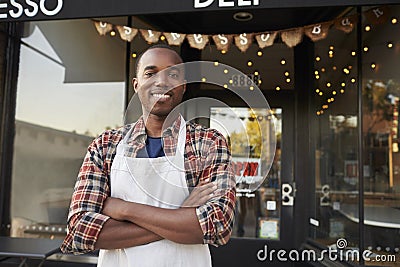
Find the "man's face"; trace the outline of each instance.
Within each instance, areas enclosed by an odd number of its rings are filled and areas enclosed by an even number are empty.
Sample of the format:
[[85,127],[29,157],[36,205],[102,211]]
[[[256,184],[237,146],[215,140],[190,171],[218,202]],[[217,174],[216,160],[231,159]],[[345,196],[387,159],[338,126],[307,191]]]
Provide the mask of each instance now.
[[138,95],[142,105],[144,115],[155,115],[159,117],[166,117],[182,100],[183,95],[185,91],[185,83],[183,66],[174,66],[183,62],[175,52],[165,48],[153,48],[144,53],[141,58],[138,66],[137,77],[133,79],[133,86]]

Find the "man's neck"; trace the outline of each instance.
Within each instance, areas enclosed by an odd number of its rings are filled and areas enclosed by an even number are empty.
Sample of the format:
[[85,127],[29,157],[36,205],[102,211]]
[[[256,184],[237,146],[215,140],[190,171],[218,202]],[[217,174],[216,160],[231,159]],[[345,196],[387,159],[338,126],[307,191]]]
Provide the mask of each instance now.
[[162,135],[163,130],[171,126],[176,119],[178,117],[174,116],[171,116],[163,117],[152,114],[148,114],[150,115],[144,116],[146,131],[147,135],[151,137],[161,137]]

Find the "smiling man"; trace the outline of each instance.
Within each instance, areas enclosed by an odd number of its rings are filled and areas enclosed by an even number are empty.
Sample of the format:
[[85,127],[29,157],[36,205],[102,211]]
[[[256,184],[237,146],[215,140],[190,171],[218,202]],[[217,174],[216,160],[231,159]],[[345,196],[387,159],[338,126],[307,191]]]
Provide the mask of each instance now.
[[100,249],[98,266],[197,266],[206,267],[212,265],[208,244],[216,246],[226,244],[231,235],[234,217],[235,191],[235,181],[230,154],[226,140],[218,131],[192,123],[187,123],[175,109],[181,102],[186,89],[185,72],[181,57],[169,46],[153,46],[146,50],[138,59],[136,70],[137,77],[133,79],[133,86],[141,101],[143,114],[137,122],[114,130],[106,131],[93,141],[89,148],[79,173],[72,198],[68,220],[68,233],[61,248],[64,253],[85,253],[96,249]]

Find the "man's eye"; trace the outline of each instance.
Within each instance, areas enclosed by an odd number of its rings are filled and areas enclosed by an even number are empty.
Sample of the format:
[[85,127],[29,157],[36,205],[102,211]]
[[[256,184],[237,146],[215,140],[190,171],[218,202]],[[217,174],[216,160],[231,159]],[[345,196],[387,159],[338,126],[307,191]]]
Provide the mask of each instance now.
[[170,73],[169,75],[170,77],[175,79],[179,78],[179,74],[177,73]]
[[147,72],[144,74],[146,77],[150,77],[154,75],[156,73],[152,72]]

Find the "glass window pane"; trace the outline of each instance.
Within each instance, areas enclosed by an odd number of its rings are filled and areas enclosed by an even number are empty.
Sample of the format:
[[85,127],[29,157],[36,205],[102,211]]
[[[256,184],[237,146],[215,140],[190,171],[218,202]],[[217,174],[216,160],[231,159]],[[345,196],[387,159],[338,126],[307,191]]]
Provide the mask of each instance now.
[[314,137],[315,155],[315,218],[316,222],[311,227],[311,236],[318,242],[328,246],[335,245],[338,239],[345,238],[348,246],[357,248],[359,243],[358,218],[354,213],[359,208],[358,157],[358,144],[357,97],[357,79],[356,29],[347,34],[332,27],[326,39],[315,42],[314,67],[313,77],[315,82],[312,89],[313,99],[312,108],[314,112],[314,125],[311,130]]
[[[319,242],[328,245],[335,245],[338,238],[345,238],[347,242],[347,249],[356,249],[360,245],[378,255],[392,255],[399,252],[400,237],[397,232],[400,227],[400,196],[399,192],[400,184],[398,136],[399,124],[398,117],[400,93],[399,66],[399,27],[400,5],[391,5],[383,9],[367,7],[363,9],[362,36],[362,51],[356,51],[356,31],[347,34],[331,29],[327,38],[315,44],[315,80],[314,97],[312,106],[315,110],[315,126],[312,130],[315,137],[313,141],[315,148],[315,174],[316,194],[315,217],[319,225],[311,227],[310,236]],[[362,110],[363,153],[362,159],[364,203],[360,203],[358,194],[360,177],[358,171],[358,129],[360,125],[357,120],[357,84],[361,82],[363,103]],[[356,65],[357,59],[362,53],[362,81],[357,81],[357,72]],[[364,234],[359,232],[360,217],[359,212],[360,205],[364,205]],[[360,234],[364,235],[364,244],[359,244]],[[395,266],[389,262],[385,262],[385,266]]]
[[400,5],[393,5],[384,10],[385,16],[380,24],[374,23],[366,17],[363,22],[363,47],[368,47],[368,52],[363,53],[363,79],[362,83],[363,93],[363,128],[364,144],[363,148],[364,170],[364,210],[365,226],[364,230],[365,242],[364,248],[372,251],[377,254],[393,254],[399,252],[400,244],[399,230],[400,226],[400,165],[399,138],[400,78],[399,74],[400,64],[400,39],[399,34],[400,26],[397,21],[400,17]]
[[[66,220],[70,199],[79,169],[82,163],[87,147],[94,137],[106,129],[122,124],[124,108],[124,55],[123,42],[117,39],[101,38],[94,29],[92,20],[75,20],[73,21],[41,22],[28,24],[21,48],[17,98],[16,125],[11,198],[12,236],[27,237],[63,238],[65,234]],[[114,49],[112,57],[103,53]]]
[[[230,144],[236,177],[237,189],[236,218],[232,236],[237,237],[253,237],[265,239],[276,240],[280,240],[280,211],[281,205],[280,201],[281,163],[282,109],[278,108],[267,109],[227,108],[216,107],[211,109],[210,127],[218,130],[225,135]],[[266,178],[259,188],[255,191],[248,190],[250,183],[258,181],[266,171],[267,165],[269,166],[268,158],[274,155],[268,155],[263,159],[261,156],[261,148],[266,145],[261,143],[260,130],[263,131],[263,135],[269,136],[267,132],[269,128],[266,124],[270,123],[271,117],[274,122],[275,128],[276,150],[270,170]]]

